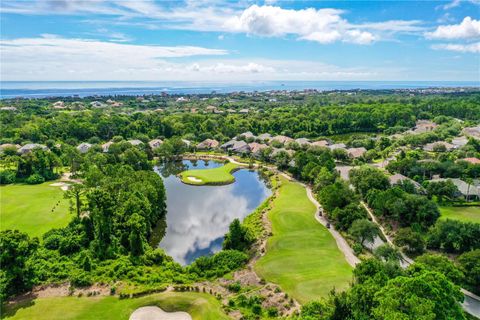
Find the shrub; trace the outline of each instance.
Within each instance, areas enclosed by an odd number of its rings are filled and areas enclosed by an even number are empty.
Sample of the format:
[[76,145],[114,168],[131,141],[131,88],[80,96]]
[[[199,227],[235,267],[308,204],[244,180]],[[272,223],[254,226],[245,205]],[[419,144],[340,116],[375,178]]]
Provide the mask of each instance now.
[[0,185],[4,185],[14,183],[16,179],[15,178],[16,175],[14,171],[10,170],[2,170],[4,171],[0,171]]
[[232,283],[228,285],[228,290],[232,291],[233,292],[239,292],[241,290],[241,286],[239,282],[234,282],[236,283]]
[[35,174],[37,173],[31,175],[24,181],[28,184],[34,185],[35,184],[40,184],[44,182],[45,182],[45,178],[39,174]]

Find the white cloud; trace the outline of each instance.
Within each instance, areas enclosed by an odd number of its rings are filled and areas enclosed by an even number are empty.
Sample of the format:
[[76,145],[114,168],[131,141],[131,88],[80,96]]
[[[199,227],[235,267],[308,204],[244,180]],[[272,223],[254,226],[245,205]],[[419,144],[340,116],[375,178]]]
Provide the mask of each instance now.
[[480,37],[480,21],[467,16],[463,20],[460,24],[446,25],[439,26],[435,31],[426,33],[425,36],[430,39],[474,39]]
[[340,40],[360,44],[368,44],[374,41],[375,37],[371,33],[351,28],[346,20],[341,17],[343,11],[334,9],[318,9],[310,8],[297,10],[289,9],[285,9],[275,6],[264,5],[264,6],[252,5],[240,14],[229,19],[225,22],[224,27],[228,30],[235,32],[243,32],[253,35],[272,37],[277,37],[289,35],[296,35],[298,39],[305,40],[315,41],[323,44],[330,43]]
[[439,50],[445,50],[458,52],[467,53],[480,53],[480,42],[476,42],[478,43],[464,44],[441,44],[431,45],[432,49]]

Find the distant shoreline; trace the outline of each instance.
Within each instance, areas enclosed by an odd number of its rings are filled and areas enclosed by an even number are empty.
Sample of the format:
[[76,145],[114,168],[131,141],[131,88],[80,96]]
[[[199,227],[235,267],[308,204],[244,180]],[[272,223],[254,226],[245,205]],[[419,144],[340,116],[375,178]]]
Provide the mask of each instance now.
[[169,94],[170,95],[209,94],[214,93],[223,94],[236,92],[301,91],[307,90],[328,91],[382,90],[409,90],[442,88],[446,89],[463,88],[470,90],[474,88],[480,89],[480,82],[472,81],[257,81],[237,83],[215,82],[195,82],[173,81],[166,82],[154,81],[1,81],[0,86],[0,99],[19,98],[27,98],[68,97],[109,96],[122,95],[129,96]]

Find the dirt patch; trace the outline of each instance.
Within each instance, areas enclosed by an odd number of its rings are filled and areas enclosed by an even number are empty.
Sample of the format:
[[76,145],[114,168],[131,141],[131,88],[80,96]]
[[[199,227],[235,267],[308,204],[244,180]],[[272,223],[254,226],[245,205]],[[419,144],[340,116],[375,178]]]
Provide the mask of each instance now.
[[171,313],[163,311],[162,309],[156,306],[145,306],[147,307],[142,307],[135,310],[130,316],[129,320],[192,320],[192,317],[188,313],[184,312],[171,312]]
[[70,185],[70,184],[62,182],[56,182],[58,183],[54,183],[50,184],[50,186],[59,187],[64,191],[67,191]]
[[188,176],[187,179],[188,180],[192,182],[199,183],[203,182],[202,181],[202,180],[192,176]]

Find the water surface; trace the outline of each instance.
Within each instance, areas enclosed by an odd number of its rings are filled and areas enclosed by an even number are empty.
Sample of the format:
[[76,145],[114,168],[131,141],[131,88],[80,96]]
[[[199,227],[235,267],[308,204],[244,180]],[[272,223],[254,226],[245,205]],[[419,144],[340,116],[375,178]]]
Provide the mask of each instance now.
[[236,180],[233,184],[220,186],[193,186],[182,183],[176,174],[184,170],[192,168],[199,169],[219,167],[223,164],[217,162],[200,160],[195,162],[185,160],[177,163],[170,163],[154,169],[163,177],[167,195],[167,224],[166,233],[159,245],[178,262],[184,265],[190,263],[200,256],[211,254],[220,250],[224,235],[228,230],[229,224],[236,218],[242,219],[262,203],[271,193],[265,182],[257,172],[244,169],[237,171],[233,174]]

